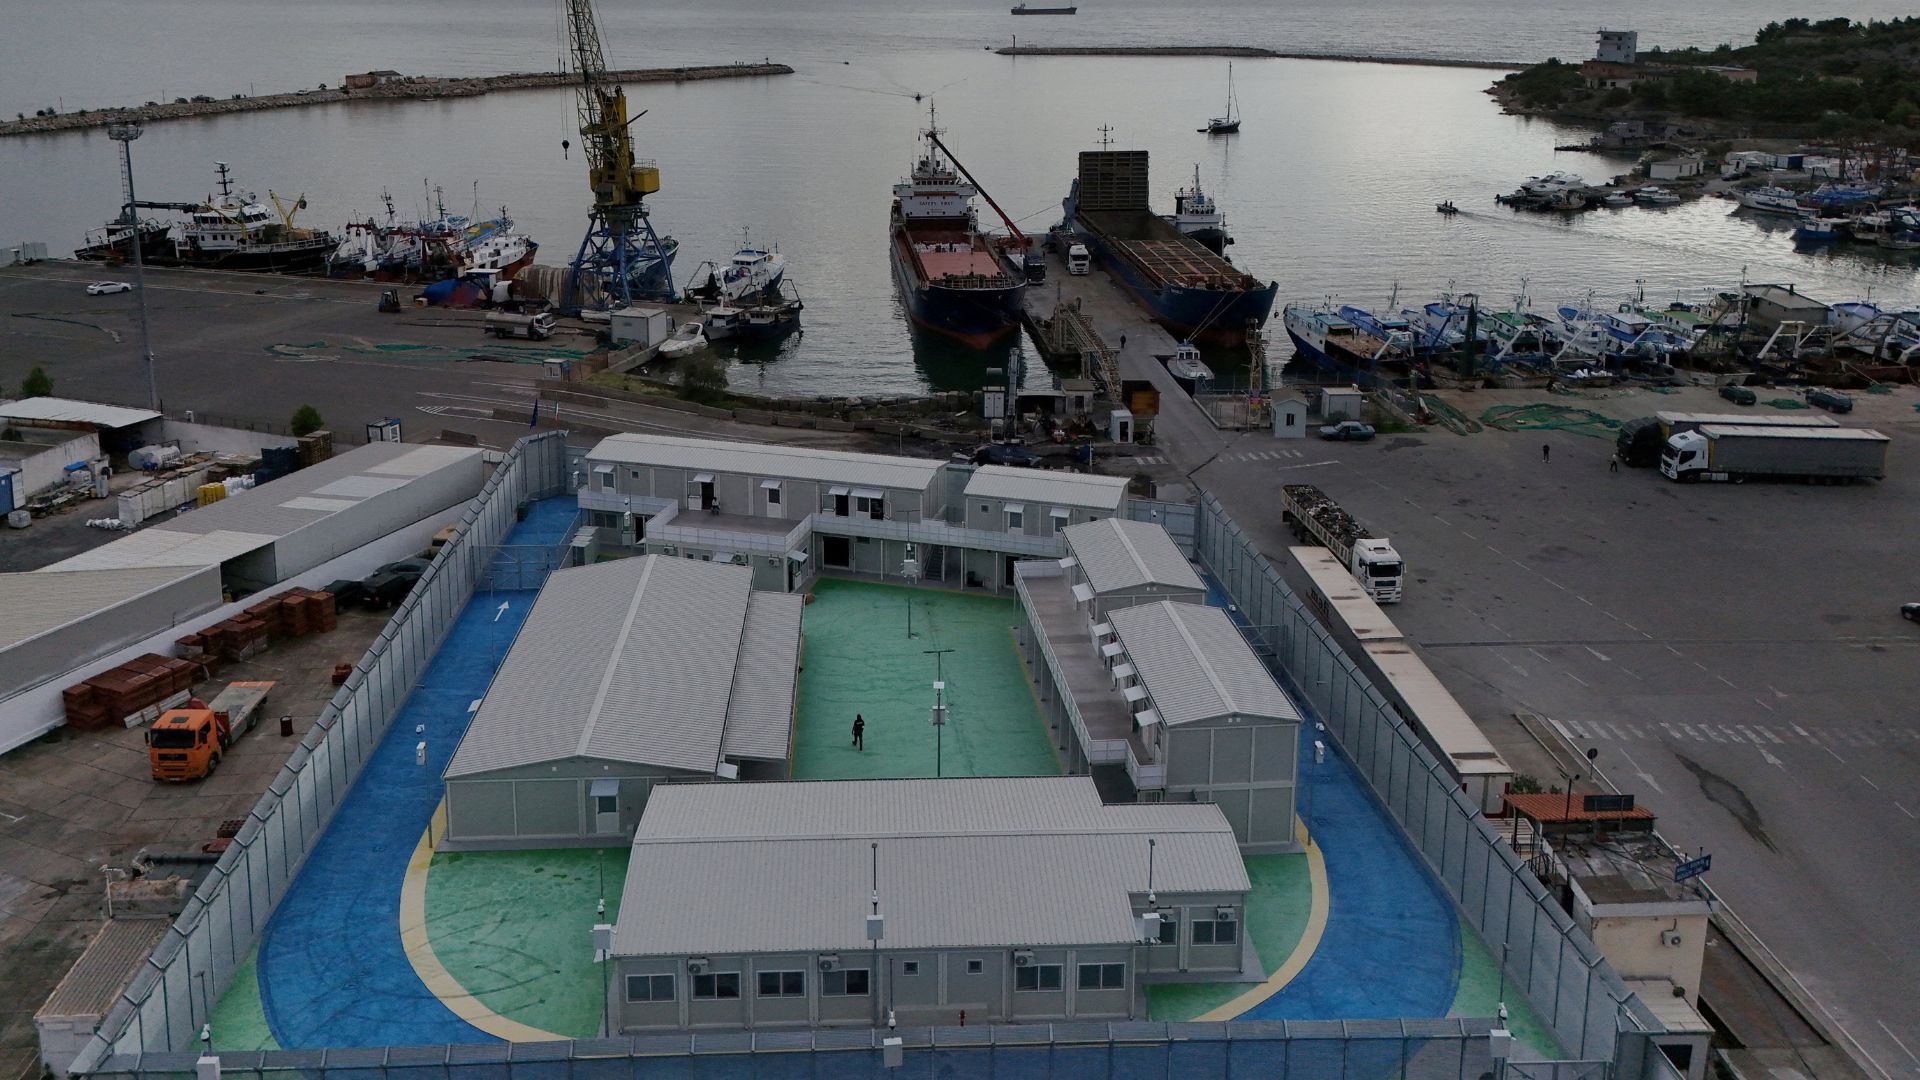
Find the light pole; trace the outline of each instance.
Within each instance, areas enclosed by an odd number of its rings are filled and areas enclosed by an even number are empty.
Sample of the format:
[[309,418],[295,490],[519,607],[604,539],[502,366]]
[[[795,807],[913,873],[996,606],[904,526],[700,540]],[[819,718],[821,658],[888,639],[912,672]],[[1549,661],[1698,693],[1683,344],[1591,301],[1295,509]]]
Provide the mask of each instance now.
[[122,221],[126,228],[133,257],[139,340],[145,367],[150,409],[160,411],[154,358],[150,344],[144,277],[143,238],[138,220],[130,151],[131,143],[143,134],[143,125],[138,119],[107,126],[108,137],[120,144],[122,180],[124,199]]
[[932,722],[936,732],[936,778],[940,778],[942,774],[943,732],[946,721],[946,708],[943,697],[944,693],[943,655],[957,650],[952,648],[923,650],[922,652],[936,656],[936,679],[933,685],[935,693],[935,703],[932,710]]

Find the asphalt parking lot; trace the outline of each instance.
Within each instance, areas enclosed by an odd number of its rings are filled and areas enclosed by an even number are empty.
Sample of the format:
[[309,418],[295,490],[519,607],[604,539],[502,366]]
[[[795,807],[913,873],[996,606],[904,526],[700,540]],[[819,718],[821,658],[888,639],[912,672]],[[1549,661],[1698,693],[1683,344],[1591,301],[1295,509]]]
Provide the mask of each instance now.
[[[1544,758],[1513,716],[1524,711],[1550,718],[1618,784],[1660,815],[1660,830],[1683,850],[1712,853],[1711,885],[1766,940],[1880,1066],[1895,1075],[1920,1076],[1920,746],[1920,627],[1899,618],[1898,603],[1920,598],[1914,539],[1920,530],[1920,394],[1904,386],[1891,395],[1862,395],[1847,425],[1872,426],[1894,437],[1887,480],[1844,487],[1791,484],[1679,485],[1645,469],[1608,470],[1611,442],[1560,432],[1387,435],[1370,444],[1320,444],[1245,435],[1197,476],[1283,566],[1291,537],[1280,521],[1278,483],[1312,481],[1395,544],[1410,568],[1406,601],[1388,610],[1440,678],[1522,770]],[[1595,394],[1591,401],[1510,391],[1453,396],[1469,416],[1504,401],[1554,401],[1624,418],[1665,410],[1734,411],[1707,390]]]

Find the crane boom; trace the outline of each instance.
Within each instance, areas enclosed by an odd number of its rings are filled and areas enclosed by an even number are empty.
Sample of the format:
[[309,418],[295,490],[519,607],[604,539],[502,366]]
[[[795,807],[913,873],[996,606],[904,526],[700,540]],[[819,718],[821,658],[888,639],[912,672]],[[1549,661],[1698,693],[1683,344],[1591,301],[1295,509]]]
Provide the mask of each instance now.
[[940,141],[937,131],[930,129],[927,134],[929,139],[934,145],[947,154],[948,158],[960,172],[974,187],[1005,224],[1020,247],[1025,248],[1029,246],[1029,241],[1021,231],[959,160],[955,154]]
[[598,207],[615,211],[639,207],[645,196],[659,191],[659,173],[652,161],[636,161],[624,89],[609,79],[592,0],[567,0],[569,33],[574,63],[581,80],[576,93],[580,135],[589,166],[589,181]]

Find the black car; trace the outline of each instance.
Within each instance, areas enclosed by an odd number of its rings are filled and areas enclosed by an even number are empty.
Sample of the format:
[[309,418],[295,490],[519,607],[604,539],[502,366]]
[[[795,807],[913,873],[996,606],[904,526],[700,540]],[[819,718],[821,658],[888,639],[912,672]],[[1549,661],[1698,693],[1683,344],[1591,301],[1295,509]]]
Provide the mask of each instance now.
[[1718,392],[1721,397],[1738,405],[1751,406],[1757,402],[1757,394],[1753,390],[1743,386],[1731,385],[1723,385]]
[[361,582],[363,599],[367,606],[375,608],[395,607],[402,602],[418,582],[418,575],[409,575],[383,570],[376,571]]
[[429,565],[429,560],[417,557],[401,560],[383,565],[376,570],[374,574],[390,573],[407,577],[416,580],[424,574]]
[[1920,622],[1920,602],[1909,602],[1901,605],[1901,615],[1909,621]]
[[1020,444],[999,443],[981,447],[975,451],[972,462],[976,465],[995,465],[1011,467],[1038,467],[1041,461],[1040,457]]
[[340,579],[330,583],[325,591],[333,595],[337,605],[347,606],[363,602],[366,598],[366,591],[362,581],[351,579]]

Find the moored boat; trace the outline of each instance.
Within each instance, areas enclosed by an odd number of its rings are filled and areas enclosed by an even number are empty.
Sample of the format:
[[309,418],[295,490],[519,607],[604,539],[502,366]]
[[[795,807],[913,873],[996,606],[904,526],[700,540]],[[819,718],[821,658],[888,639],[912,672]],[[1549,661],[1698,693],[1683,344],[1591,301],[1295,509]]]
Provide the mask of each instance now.
[[909,318],[916,325],[980,349],[1009,336],[1017,329],[1022,297],[1028,282],[1024,259],[1026,239],[1008,222],[1010,236],[989,235],[979,228],[973,198],[982,193],[977,185],[961,177],[959,164],[946,155],[937,126],[931,122],[923,134],[926,145],[907,178],[894,186],[889,250],[892,267]]

